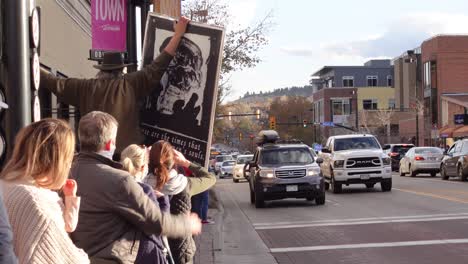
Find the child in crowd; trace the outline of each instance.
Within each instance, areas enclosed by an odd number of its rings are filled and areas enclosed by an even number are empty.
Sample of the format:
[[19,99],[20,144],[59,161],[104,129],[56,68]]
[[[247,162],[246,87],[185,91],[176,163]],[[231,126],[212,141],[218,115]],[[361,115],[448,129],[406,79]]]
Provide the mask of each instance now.
[[[123,150],[121,154],[121,163],[124,169],[132,175],[152,201],[160,207],[162,212],[169,212],[169,202],[168,197],[161,193],[153,190],[151,186],[141,182],[144,177],[148,174],[148,151],[146,147],[133,144]],[[140,242],[138,254],[135,263],[138,264],[160,264],[173,263],[172,259],[167,241],[164,237],[152,235],[150,236],[143,234],[144,238]]]
[[[191,210],[191,197],[208,189],[214,185],[216,181],[216,177],[201,167],[192,163],[185,158],[183,154],[173,148],[171,144],[165,141],[159,141],[154,143],[150,151],[149,168],[150,174],[145,178],[145,182],[152,186],[155,190],[162,192],[165,195],[171,196],[170,203],[170,210],[171,214],[180,215],[189,214]],[[196,248],[192,235],[181,239],[169,239],[169,243],[173,258],[176,264],[181,264],[192,263]],[[179,166],[187,168],[192,172],[193,177],[187,177],[179,173],[175,170]]]
[[[20,131],[17,135],[12,156],[0,176],[0,186],[3,197],[13,232],[14,249],[20,263],[37,264],[55,263],[74,264],[89,263],[88,255],[81,249],[77,248],[73,243],[66,231],[72,231],[76,225],[75,209],[78,210],[76,204],[68,207],[70,210],[66,209],[62,199],[58,195],[57,191],[63,188],[68,177],[74,154],[75,138],[73,131],[65,121],[49,118],[31,124]],[[67,196],[73,196],[72,187],[64,187]],[[80,201],[73,198],[67,200]]]

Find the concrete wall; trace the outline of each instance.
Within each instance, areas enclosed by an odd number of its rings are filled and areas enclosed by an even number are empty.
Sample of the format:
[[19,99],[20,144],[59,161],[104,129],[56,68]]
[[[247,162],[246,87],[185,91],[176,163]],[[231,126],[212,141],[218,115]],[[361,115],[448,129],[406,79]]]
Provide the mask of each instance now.
[[386,87],[359,87],[361,88],[357,88],[358,106],[358,111],[363,110],[363,100],[370,99],[377,99],[378,101],[378,109],[388,109],[389,107],[389,99],[393,98],[394,100],[395,96],[395,90],[394,88]]
[[[84,1],[80,0],[69,1],[61,0],[36,0],[36,4],[41,7],[41,53],[40,59],[41,63],[70,77],[88,78],[94,76],[97,71],[92,67],[95,63],[88,60],[89,54],[89,50],[91,47],[91,38],[89,25],[78,19],[80,14],[82,20],[87,20],[90,24],[90,13],[86,13]],[[70,16],[74,14],[74,17]]]

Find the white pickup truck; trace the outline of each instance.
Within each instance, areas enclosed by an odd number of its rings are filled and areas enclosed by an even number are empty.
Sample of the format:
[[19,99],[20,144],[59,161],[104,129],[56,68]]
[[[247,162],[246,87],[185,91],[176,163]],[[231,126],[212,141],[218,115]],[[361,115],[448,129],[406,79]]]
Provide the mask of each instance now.
[[383,151],[377,139],[373,135],[357,134],[352,135],[334,136],[329,138],[326,145],[322,150],[320,156],[323,160],[321,167],[325,182],[325,189],[331,189],[335,193],[341,193],[343,184],[347,185],[354,184],[365,184],[367,188],[373,188],[376,183],[380,183],[383,192],[391,191],[392,185],[391,159]]

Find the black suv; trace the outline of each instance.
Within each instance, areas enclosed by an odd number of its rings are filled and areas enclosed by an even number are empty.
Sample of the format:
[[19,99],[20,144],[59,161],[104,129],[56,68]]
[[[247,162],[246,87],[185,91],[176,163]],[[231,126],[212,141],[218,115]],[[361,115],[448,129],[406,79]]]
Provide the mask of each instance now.
[[324,180],[319,166],[316,162],[322,162],[321,158],[315,160],[308,146],[299,142],[291,143],[283,143],[277,142],[279,138],[277,132],[272,130],[260,131],[257,140],[257,147],[252,161],[247,164],[244,169],[244,174],[249,174],[250,197],[251,203],[255,204],[256,208],[264,207],[264,201],[288,198],[305,198],[309,201],[315,200],[316,205],[323,205],[325,202],[325,197]]
[[414,145],[412,144],[386,144],[388,145],[384,145],[383,149],[386,154],[391,158],[391,163],[392,171],[398,171],[400,166],[400,161],[410,149],[414,147]]

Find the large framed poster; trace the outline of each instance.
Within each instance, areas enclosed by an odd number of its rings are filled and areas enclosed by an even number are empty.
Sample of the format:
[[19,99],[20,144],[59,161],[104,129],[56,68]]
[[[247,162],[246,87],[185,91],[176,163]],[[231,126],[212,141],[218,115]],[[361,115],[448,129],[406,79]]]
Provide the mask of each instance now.
[[[145,144],[151,144],[158,140],[164,140],[169,142],[190,160],[203,166],[208,166],[208,161],[214,121],[219,75],[222,57],[224,32],[222,28],[191,22],[188,27],[175,55],[158,85],[143,103],[140,117],[142,131],[145,136]],[[143,48],[143,65],[149,64],[163,51],[173,34],[174,19],[150,13],[148,17]]]

